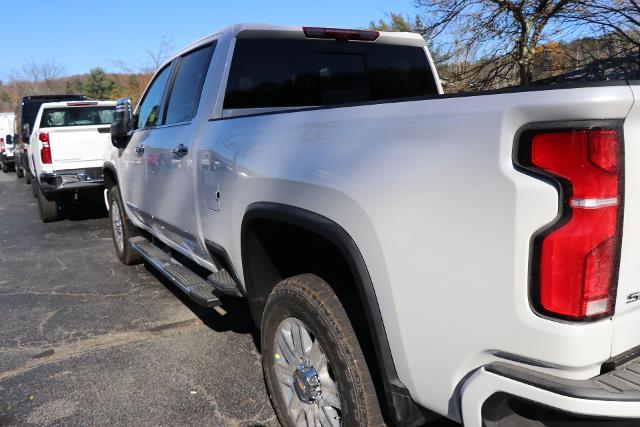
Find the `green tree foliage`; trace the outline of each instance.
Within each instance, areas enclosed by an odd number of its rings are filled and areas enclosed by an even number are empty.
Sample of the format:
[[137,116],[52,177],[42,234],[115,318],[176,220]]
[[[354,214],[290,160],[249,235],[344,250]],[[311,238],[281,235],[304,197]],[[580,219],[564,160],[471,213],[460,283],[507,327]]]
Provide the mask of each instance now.
[[378,31],[397,32],[411,32],[418,33],[424,36],[428,32],[420,16],[411,17],[400,14],[390,12],[388,15],[388,20],[381,19],[377,22],[371,21],[369,25],[369,29]]
[[115,86],[115,82],[113,80],[109,79],[105,72],[102,68],[95,68],[90,71],[83,84],[83,91],[86,96],[91,99],[106,99],[109,97]]
[[70,79],[65,82],[65,93],[68,94],[83,94],[84,92],[84,85],[82,81],[77,77],[75,77]]

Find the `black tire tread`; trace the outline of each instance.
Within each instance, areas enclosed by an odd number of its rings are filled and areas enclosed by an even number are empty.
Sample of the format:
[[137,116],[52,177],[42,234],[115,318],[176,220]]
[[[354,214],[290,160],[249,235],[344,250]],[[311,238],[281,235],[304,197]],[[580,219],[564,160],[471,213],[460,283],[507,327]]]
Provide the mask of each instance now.
[[122,219],[123,226],[124,248],[122,252],[118,249],[115,238],[112,223],[112,209],[109,210],[109,216],[110,222],[109,226],[111,231],[114,247],[116,254],[122,263],[126,265],[131,265],[140,264],[142,261],[141,255],[134,251],[129,242],[130,238],[140,235],[139,231],[129,220],[124,209],[118,186],[114,186],[109,190],[108,197],[109,205],[110,207],[115,200],[118,205]]
[[37,187],[37,198],[40,217],[43,223],[53,222],[59,218],[60,201],[56,199],[52,200],[48,200],[44,195],[39,185]]
[[303,274],[285,279],[276,286],[268,297],[265,308],[265,313],[271,304],[277,304],[277,300],[283,295],[290,295],[296,298],[302,298],[318,310],[318,315],[323,317],[332,327],[332,333],[335,337],[336,342],[344,344],[336,346],[343,360],[347,361],[347,365],[351,365],[357,374],[352,376],[360,381],[356,384],[352,384],[363,401],[358,405],[361,413],[357,414],[357,419],[367,421],[362,425],[373,426],[385,426],[372,379],[363,353],[352,325],[345,310],[337,296],[326,282],[314,274]]

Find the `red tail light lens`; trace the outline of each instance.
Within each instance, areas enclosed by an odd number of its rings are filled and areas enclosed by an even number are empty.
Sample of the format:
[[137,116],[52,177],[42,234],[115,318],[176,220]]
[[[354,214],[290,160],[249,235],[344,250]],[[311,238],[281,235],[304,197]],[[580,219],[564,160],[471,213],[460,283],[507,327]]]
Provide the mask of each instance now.
[[561,210],[557,221],[534,236],[532,263],[532,297],[537,310],[551,316],[580,321],[597,319],[613,314],[616,292],[621,236],[623,191],[621,186],[623,163],[621,133],[616,129],[579,129],[529,133],[519,154],[520,165],[533,174],[554,182],[562,198]]
[[313,27],[303,27],[304,34],[308,38],[327,39],[331,39],[343,41],[353,40],[358,41],[374,41],[378,39],[380,35],[379,31],[360,30],[329,28]]
[[45,132],[41,132],[38,136],[39,139],[42,143],[42,147],[40,151],[41,159],[43,164],[52,164],[52,158],[50,144],[49,134]]

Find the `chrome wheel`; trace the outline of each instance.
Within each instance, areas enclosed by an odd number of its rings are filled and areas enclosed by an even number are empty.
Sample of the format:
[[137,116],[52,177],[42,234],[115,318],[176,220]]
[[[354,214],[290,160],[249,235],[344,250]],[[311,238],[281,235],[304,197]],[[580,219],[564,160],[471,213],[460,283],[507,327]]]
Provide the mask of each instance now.
[[123,223],[120,212],[118,204],[114,199],[111,206],[111,211],[112,225],[114,237],[118,250],[122,253],[124,250],[124,244]]
[[274,338],[274,357],[276,374],[279,380],[281,397],[287,405],[291,416],[296,426],[341,426],[341,404],[337,387],[331,369],[330,364],[317,339],[301,320],[293,318],[287,318],[280,323]]

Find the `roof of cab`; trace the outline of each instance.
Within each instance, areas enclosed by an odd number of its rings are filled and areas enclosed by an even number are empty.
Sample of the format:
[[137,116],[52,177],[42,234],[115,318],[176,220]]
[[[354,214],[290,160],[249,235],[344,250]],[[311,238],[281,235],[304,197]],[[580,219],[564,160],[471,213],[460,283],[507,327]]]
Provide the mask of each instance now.
[[69,107],[74,108],[102,106],[115,106],[117,101],[93,100],[78,100],[72,101],[70,100],[68,101],[51,102],[42,104],[41,108],[45,109],[48,108],[65,108]]
[[[193,49],[199,45],[207,43],[212,40],[227,35],[242,38],[273,38],[306,39],[302,26],[279,26],[262,23],[240,23],[228,26],[206,36],[194,42],[172,55],[170,59],[165,62],[163,66],[174,58],[183,54]],[[361,42],[364,43],[374,43],[389,44],[421,47],[425,47],[426,43],[423,37],[417,33],[401,32],[379,32],[380,36],[375,42]]]

